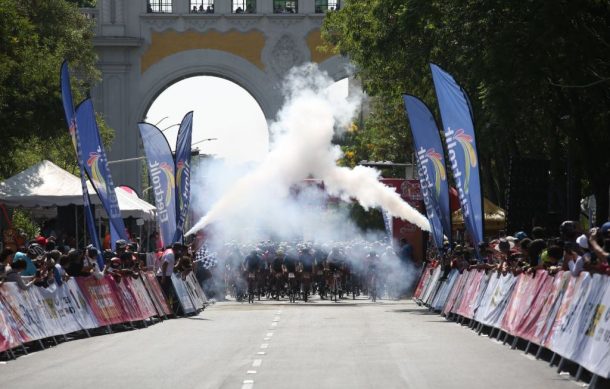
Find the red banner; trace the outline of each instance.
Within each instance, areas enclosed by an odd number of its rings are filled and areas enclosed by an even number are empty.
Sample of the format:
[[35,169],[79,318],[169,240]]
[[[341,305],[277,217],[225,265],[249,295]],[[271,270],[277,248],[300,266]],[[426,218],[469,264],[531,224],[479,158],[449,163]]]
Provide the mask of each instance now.
[[115,282],[110,275],[106,276],[98,280],[93,277],[77,277],[76,280],[85,298],[89,304],[95,317],[100,325],[110,325],[130,321],[130,316],[123,309],[117,293],[118,290]]
[[473,271],[474,275],[466,286],[467,288],[463,296],[458,309],[457,310],[457,314],[470,319],[473,318],[477,305],[479,295],[481,292],[480,288],[484,285],[483,281],[485,276],[485,271]]
[[147,290],[152,300],[159,315],[171,315],[172,313],[167,302],[158,282],[156,278],[152,272],[141,272],[144,276],[142,279]]
[[527,314],[530,312],[533,302],[538,300],[540,290],[545,281],[547,272],[544,270],[538,270],[536,276],[525,274],[520,274],[506,309],[501,325],[501,329],[511,334],[515,334],[523,322]]
[[129,317],[130,321],[138,321],[147,319],[148,317],[145,316],[140,308],[140,304],[137,296],[133,288],[133,281],[131,277],[125,276],[127,277],[122,277],[121,282],[117,283],[118,296],[124,311]]

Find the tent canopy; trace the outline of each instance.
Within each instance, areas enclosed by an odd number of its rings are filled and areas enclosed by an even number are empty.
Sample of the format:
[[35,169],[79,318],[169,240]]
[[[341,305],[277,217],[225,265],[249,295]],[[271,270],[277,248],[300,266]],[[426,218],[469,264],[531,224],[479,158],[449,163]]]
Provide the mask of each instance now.
[[[484,212],[485,230],[490,231],[496,231],[504,229],[506,220],[505,214],[505,210],[496,205],[486,198],[484,198]],[[462,214],[461,209],[460,209],[452,213],[452,222],[453,228],[463,228],[464,222]]]
[[[40,208],[73,205],[83,205],[81,180],[72,174],[46,159],[37,164],[0,183],[0,201],[11,207]],[[153,220],[156,207],[139,198],[136,194],[127,192],[124,188],[117,187],[115,190],[122,218],[132,217]],[[100,205],[101,202],[91,184],[87,181],[91,204]]]

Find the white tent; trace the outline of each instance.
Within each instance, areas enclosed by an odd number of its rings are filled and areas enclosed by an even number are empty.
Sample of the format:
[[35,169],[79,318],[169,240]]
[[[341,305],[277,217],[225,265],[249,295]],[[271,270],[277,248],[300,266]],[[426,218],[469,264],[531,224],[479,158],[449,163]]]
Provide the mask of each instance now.
[[[77,177],[47,160],[44,160],[37,164],[0,183],[0,201],[10,207],[41,208],[83,204],[81,180]],[[132,217],[153,220],[156,208],[152,205],[121,188],[117,187],[115,191],[123,218]],[[100,205],[101,203],[95,191],[89,181],[87,181],[91,204]]]

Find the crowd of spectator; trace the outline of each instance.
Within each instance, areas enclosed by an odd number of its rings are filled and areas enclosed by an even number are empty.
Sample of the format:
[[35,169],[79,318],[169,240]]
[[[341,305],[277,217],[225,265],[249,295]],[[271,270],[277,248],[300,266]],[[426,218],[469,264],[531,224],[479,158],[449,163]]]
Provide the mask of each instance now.
[[447,273],[452,269],[457,269],[461,271],[467,269],[483,269],[488,271],[511,272],[517,274],[524,272],[534,273],[537,269],[546,269],[552,274],[562,270],[569,271],[576,276],[582,271],[588,271],[594,273],[601,273],[610,275],[610,222],[605,223],[599,228],[593,228],[584,232],[579,223],[574,221],[565,221],[560,226],[558,236],[547,236],[544,229],[540,227],[534,227],[530,232],[520,231],[511,236],[506,236],[487,242],[479,243],[478,250],[480,254],[478,259],[473,248],[458,244],[451,247],[446,242],[445,253],[440,255],[433,255],[433,265],[442,265]]
[[[55,236],[44,237],[39,236],[17,248],[5,247],[0,253],[0,288],[6,282],[15,282],[22,289],[27,289],[33,286],[48,288],[54,285],[60,286],[71,277],[83,277],[92,276],[98,279],[108,274],[119,284],[124,277],[141,277],[141,271],[155,271],[162,288],[168,297],[171,292],[171,275],[175,273],[184,279],[197,265],[201,265],[203,257],[198,261],[192,260],[196,251],[200,254],[206,250],[202,239],[195,239],[190,246],[177,242],[165,247],[154,247],[152,260],[147,264],[147,254],[141,252],[138,243],[121,240],[116,240],[114,249],[99,249],[91,245],[81,250],[63,244],[57,244]],[[102,258],[102,267],[97,259]],[[154,241],[153,246],[157,245],[158,241]]]

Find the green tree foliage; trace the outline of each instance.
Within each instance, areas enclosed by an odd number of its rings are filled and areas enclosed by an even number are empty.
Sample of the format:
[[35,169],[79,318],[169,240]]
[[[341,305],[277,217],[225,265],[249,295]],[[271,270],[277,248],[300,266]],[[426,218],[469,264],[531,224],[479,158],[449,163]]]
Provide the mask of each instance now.
[[[59,79],[60,66],[65,58],[70,62],[75,102],[79,102],[93,83],[99,78],[99,73],[95,67],[96,59],[92,44],[93,31],[91,22],[81,15],[76,5],[64,0],[0,0],[0,130],[3,151],[0,155],[0,179],[16,173],[43,159],[49,159],[70,170],[74,169],[76,161],[64,117],[60,94]],[[100,127],[105,141],[111,140],[114,133],[101,122]]]
[[[455,76],[472,100],[485,194],[503,205],[503,195],[507,185],[507,170],[511,156],[550,158],[553,177],[562,190],[566,176],[566,166],[570,166],[569,174],[583,185],[584,193],[595,193],[602,222],[608,215],[608,189],[610,185],[610,160],[606,156],[610,148],[608,129],[610,109],[610,2],[597,0],[529,0],[520,2],[468,0],[351,0],[340,11],[327,14],[323,28],[323,36],[330,45],[357,64],[358,74],[366,91],[377,101],[365,128],[352,138],[352,151],[363,154],[355,157],[367,159],[367,155],[395,155],[406,150],[408,126],[400,99],[402,93],[411,93],[423,99],[435,111],[437,106],[429,66],[430,62],[437,63]],[[577,207],[578,192],[567,209]]]

